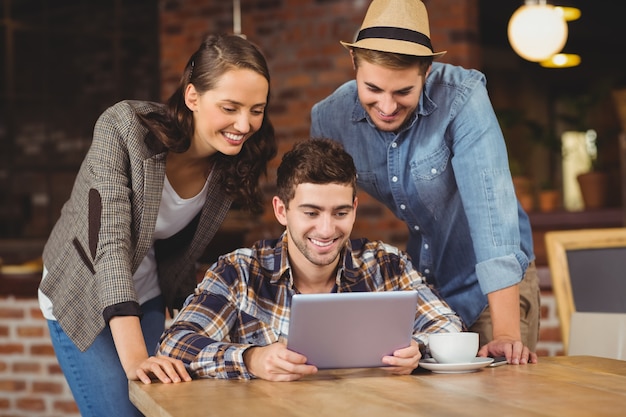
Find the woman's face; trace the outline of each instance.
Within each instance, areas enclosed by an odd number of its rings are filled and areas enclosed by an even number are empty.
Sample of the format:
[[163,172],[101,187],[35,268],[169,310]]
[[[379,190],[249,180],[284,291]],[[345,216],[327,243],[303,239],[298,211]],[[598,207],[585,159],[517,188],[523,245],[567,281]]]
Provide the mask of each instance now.
[[266,106],[269,88],[268,82],[260,73],[247,69],[234,69],[226,72],[216,81],[215,88],[200,94],[192,84],[188,85],[185,94],[185,100],[188,107],[193,113],[195,129],[191,144],[191,148],[200,155],[210,155],[220,152],[226,155],[235,155],[239,153],[244,142],[261,127]]

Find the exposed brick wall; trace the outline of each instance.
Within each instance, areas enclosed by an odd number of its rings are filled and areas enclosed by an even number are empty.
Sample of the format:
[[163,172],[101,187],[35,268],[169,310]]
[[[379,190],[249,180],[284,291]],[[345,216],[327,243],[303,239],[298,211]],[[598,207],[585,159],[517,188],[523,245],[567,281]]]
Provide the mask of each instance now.
[[541,316],[539,340],[536,352],[540,356],[555,356],[564,354],[560,326],[555,298],[551,291],[545,290],[541,292]]
[[[247,38],[259,46],[266,56],[272,77],[272,94],[269,112],[279,140],[279,156],[272,161],[265,184],[268,207],[275,178],[274,173],[282,154],[292,146],[295,141],[307,138],[310,126],[310,110],[313,104],[325,97],[340,85],[354,76],[347,51],[340,45],[339,40],[351,41],[359,28],[369,3],[365,0],[241,0],[241,29]],[[211,2],[211,7],[203,0],[162,0],[160,4],[162,99],[169,97],[177,85],[181,72],[190,56],[206,34],[216,32],[232,32],[232,6],[230,2]],[[478,43],[478,0],[438,0],[425,2],[429,10],[431,22],[431,37],[436,50],[448,50],[442,61],[474,68],[480,68],[480,49]],[[353,235],[385,240],[404,249],[407,234],[406,227],[384,206],[359,192],[359,212]],[[261,223],[247,235],[247,242],[279,234],[281,229],[270,210],[266,210]]]
[[66,382],[60,370],[50,342],[47,325],[35,298],[19,299],[12,297],[1,297],[0,305],[0,416],[28,417],[55,416],[79,416],[78,411]]

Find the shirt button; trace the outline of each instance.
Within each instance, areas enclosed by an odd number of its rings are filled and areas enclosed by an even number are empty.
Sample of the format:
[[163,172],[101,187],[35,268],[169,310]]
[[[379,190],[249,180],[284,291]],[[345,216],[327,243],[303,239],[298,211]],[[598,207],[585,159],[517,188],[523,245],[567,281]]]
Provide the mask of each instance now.
[[424,272],[425,274],[429,274],[430,272],[430,270],[429,269],[425,269]]
[[397,176],[393,176],[392,178],[392,182],[394,182],[394,183],[398,181],[398,177]]
[[429,248],[429,245],[428,244],[424,244],[424,248],[427,249]]
[[437,169],[436,168],[432,168],[431,171],[432,174],[436,174],[437,173]]
[[401,210],[405,210],[406,208],[407,207],[403,204],[400,205]]
[[393,142],[391,146],[393,147],[391,148],[397,148],[397,143],[395,142]]
[[415,231],[419,231],[420,229],[420,227],[416,225],[416,226],[413,227]]

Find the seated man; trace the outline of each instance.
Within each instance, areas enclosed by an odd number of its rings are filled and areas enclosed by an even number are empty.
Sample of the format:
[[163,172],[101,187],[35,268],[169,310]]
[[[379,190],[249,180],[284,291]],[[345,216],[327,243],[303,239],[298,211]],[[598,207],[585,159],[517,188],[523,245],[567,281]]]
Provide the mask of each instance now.
[[275,217],[286,229],[279,239],[259,241],[249,249],[240,249],[223,256],[208,269],[203,280],[189,298],[171,326],[161,338],[159,353],[183,360],[191,376],[242,379],[259,378],[276,381],[295,380],[318,371],[315,366],[306,364],[306,357],[286,348],[291,300],[294,293],[353,292],[362,291],[415,290],[419,293],[412,344],[382,359],[393,374],[408,374],[416,368],[427,343],[427,334],[434,332],[456,332],[462,330],[462,321],[428,286],[403,252],[381,242],[371,242],[365,239],[349,240],[357,210],[356,185],[356,170],[352,159],[338,143],[324,139],[302,141],[284,155],[277,173],[277,195],[272,198]]

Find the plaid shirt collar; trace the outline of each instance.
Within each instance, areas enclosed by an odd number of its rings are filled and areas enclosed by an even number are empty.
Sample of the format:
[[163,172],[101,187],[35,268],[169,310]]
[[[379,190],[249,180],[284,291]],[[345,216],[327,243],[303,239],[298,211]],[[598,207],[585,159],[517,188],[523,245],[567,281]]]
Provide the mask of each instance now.
[[[292,271],[289,263],[288,248],[288,234],[285,230],[274,247],[273,265],[279,269],[274,269],[270,282],[274,284],[283,279],[287,281],[289,288],[294,289]],[[352,257],[353,252],[352,247],[353,241],[348,240],[344,248],[340,254],[339,266],[337,270],[336,281],[337,288],[341,286],[340,285],[343,279],[351,283],[355,283],[358,276],[358,270],[354,268],[354,261]]]

